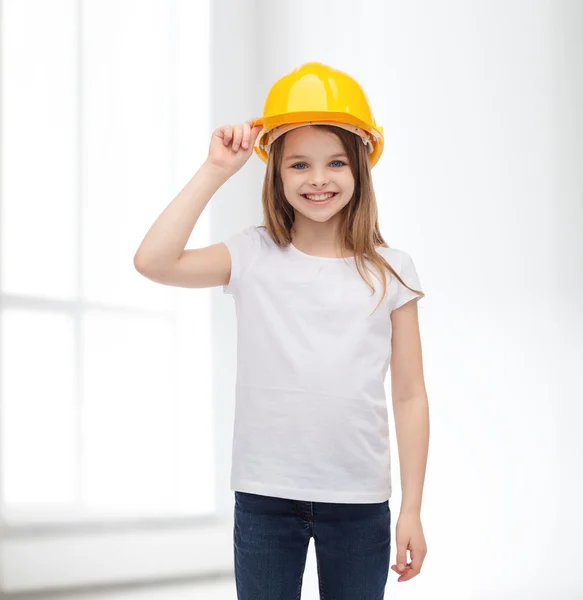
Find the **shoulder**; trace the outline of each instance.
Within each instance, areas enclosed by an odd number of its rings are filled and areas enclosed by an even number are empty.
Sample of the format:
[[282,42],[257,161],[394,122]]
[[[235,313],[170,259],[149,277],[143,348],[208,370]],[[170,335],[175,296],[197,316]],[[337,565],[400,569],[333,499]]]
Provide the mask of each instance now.
[[251,225],[245,227],[233,234],[227,239],[230,241],[241,242],[253,245],[258,246],[267,241],[269,234],[264,226]]
[[270,239],[270,237],[266,227],[263,225],[249,225],[243,229],[239,232],[240,234],[255,238],[256,240]]
[[411,260],[411,256],[405,251],[401,249],[392,247],[376,246],[377,253],[384,257],[392,268],[399,273],[401,270],[404,264]]
[[234,234],[224,242],[232,254],[240,254],[246,257],[247,260],[252,259],[256,259],[262,255],[270,253],[274,250],[275,244],[270,235],[267,229],[264,225],[251,225],[245,227]]
[[256,240],[257,245],[263,252],[270,251],[279,250],[280,248],[269,232],[269,231],[265,225],[256,225],[248,228],[251,234]]

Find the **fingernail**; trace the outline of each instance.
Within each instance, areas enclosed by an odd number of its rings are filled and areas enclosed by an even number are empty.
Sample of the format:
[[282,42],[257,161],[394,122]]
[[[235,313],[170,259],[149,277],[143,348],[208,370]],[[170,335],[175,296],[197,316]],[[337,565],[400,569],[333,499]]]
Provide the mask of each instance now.
[[404,570],[405,566],[404,564],[398,564],[398,569],[400,570]]

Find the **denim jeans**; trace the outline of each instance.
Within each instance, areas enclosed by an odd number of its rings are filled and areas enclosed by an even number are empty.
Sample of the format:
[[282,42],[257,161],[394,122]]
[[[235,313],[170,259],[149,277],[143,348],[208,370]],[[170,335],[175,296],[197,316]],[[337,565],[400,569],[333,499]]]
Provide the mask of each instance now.
[[369,504],[353,504],[300,501],[235,491],[234,522],[233,532],[235,577],[238,600],[299,600],[310,537],[314,538],[319,588],[320,600],[383,600],[390,564],[391,534],[391,514],[388,501]]

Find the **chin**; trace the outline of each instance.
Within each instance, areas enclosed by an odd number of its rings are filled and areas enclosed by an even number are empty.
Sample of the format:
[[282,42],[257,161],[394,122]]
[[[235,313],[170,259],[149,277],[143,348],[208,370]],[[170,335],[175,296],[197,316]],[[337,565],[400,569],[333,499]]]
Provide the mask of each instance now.
[[312,211],[303,209],[298,209],[296,206],[295,210],[300,213],[306,218],[316,222],[325,222],[336,216],[340,211],[342,209],[327,210],[317,209]]

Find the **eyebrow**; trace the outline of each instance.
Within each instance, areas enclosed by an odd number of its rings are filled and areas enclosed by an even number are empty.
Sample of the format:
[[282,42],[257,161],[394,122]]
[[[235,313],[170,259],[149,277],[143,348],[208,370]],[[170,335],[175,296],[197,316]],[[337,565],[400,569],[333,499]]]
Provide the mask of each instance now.
[[[307,159],[310,157],[303,155],[293,154],[295,155],[290,155],[286,157],[285,156],[285,160],[300,159]],[[337,153],[330,156],[329,157],[329,158],[333,158],[344,157],[348,158],[347,154],[343,152],[339,153]]]

